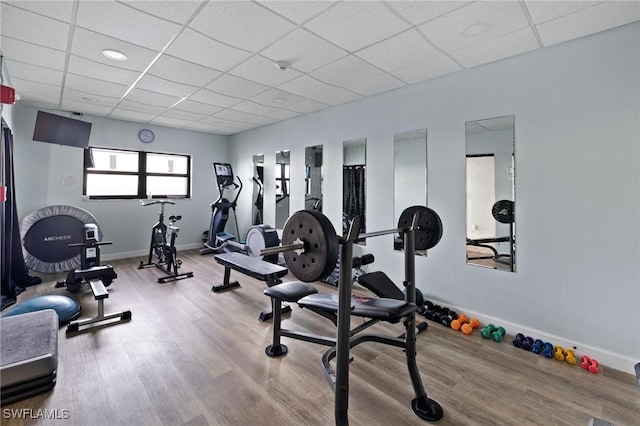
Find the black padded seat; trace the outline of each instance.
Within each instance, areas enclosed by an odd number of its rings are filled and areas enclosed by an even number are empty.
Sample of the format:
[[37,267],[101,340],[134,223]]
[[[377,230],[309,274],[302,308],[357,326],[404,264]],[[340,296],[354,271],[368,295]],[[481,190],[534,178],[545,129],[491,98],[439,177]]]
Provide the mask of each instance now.
[[[350,315],[392,322],[396,322],[415,311],[417,307],[415,304],[407,302],[403,300],[380,298],[371,297],[373,298],[352,296],[351,301],[353,308]],[[298,301],[299,306],[306,308],[334,313],[337,313],[338,307],[338,294],[316,293],[304,297]]]
[[308,283],[299,281],[292,281],[288,282],[282,283],[272,287],[268,287],[263,293],[274,299],[278,299],[285,302],[295,302],[304,297],[313,294],[318,293],[317,289]]
[[392,299],[405,300],[405,295],[387,275],[381,271],[374,271],[376,272],[367,273],[362,275],[358,278],[358,282],[363,286],[381,298],[388,298]]
[[288,272],[287,268],[236,252],[230,252],[216,255],[215,256],[216,261],[226,267],[231,268],[251,277],[263,281],[267,281],[267,277],[274,276],[278,278],[284,277]]

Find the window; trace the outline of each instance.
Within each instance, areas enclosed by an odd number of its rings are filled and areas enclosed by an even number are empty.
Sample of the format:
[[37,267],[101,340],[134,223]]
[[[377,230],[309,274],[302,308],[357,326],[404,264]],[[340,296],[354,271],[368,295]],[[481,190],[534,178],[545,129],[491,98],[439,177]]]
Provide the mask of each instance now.
[[152,197],[157,198],[177,197],[184,198],[190,198],[191,179],[191,157],[186,155],[159,153],[101,148],[91,148],[92,156],[85,156],[84,167],[83,195],[88,196],[92,199],[132,199]]

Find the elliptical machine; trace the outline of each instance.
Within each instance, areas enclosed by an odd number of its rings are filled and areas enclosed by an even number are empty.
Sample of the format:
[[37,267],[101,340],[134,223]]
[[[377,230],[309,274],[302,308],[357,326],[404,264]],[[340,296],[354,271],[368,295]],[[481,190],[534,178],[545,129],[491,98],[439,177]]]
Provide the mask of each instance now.
[[[212,214],[210,226],[204,248],[200,250],[200,254],[218,253],[232,251],[237,251],[252,257],[256,257],[272,263],[278,263],[278,254],[264,256],[259,253],[264,248],[277,246],[281,243],[275,229],[267,225],[254,225],[248,230],[244,243],[236,241],[236,237],[239,233],[235,208],[243,186],[239,177],[234,176],[231,164],[225,163],[213,163],[219,194],[219,198],[211,204]],[[233,212],[236,234],[231,234],[224,231],[231,210]],[[224,191],[236,191],[232,201],[224,195]]]
[[[150,247],[147,263],[140,261],[138,269],[150,267],[156,267],[168,275],[158,278],[157,282],[162,283],[194,277],[192,272],[178,272],[183,262],[177,258],[177,251],[175,244],[179,229],[175,224],[182,217],[171,215],[169,218],[169,227],[164,222],[164,211],[166,203],[175,205],[175,202],[167,199],[160,199],[145,202],[144,200],[140,200],[141,206],[147,206],[157,204],[161,205],[158,222],[152,228]],[[152,261],[154,254],[158,261]]]
[[104,313],[104,299],[109,297],[107,288],[117,276],[111,265],[100,265],[100,245],[112,245],[111,241],[99,242],[98,237],[99,233],[97,225],[93,223],[83,224],[83,241],[79,243],[71,243],[68,247],[81,247],[81,263],[80,268],[69,271],[66,279],[57,282],[56,287],[66,287],[68,291],[74,293],[79,291],[83,283],[89,283],[95,299],[98,303],[98,315],[93,318],[77,320],[70,323],[66,331],[67,335],[79,332],[82,326],[119,318],[117,321],[112,321],[109,325],[131,320],[131,311],[127,310],[106,315]]

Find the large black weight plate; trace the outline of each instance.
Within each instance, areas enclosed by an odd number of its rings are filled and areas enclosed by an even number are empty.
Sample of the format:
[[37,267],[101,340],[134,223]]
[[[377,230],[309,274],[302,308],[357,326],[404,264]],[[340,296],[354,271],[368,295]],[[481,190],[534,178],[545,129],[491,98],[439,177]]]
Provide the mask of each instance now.
[[415,234],[415,250],[427,250],[432,248],[437,245],[441,238],[443,233],[443,228],[441,220],[437,213],[431,209],[425,206],[411,206],[404,210],[401,215],[398,222],[398,228],[408,228],[411,226],[414,214],[419,210],[420,216],[418,223],[418,227]]
[[301,281],[310,282],[321,280],[329,275],[335,267],[338,257],[338,239],[334,227],[326,216],[319,212],[311,210],[302,210],[293,214],[286,223],[283,230],[282,245],[293,244],[298,238],[304,242],[304,251],[301,255],[293,251],[283,253],[289,271]]
[[514,223],[514,202],[509,200],[499,200],[493,205],[492,210],[492,215],[498,222],[503,223]]

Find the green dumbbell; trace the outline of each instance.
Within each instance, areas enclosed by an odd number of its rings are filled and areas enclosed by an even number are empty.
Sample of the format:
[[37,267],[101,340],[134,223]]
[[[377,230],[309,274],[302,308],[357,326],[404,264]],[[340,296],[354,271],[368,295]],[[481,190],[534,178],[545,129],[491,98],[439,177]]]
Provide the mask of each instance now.
[[491,333],[491,337],[494,341],[498,342],[502,341],[506,333],[506,331],[503,327],[499,326]]
[[491,334],[496,330],[496,327],[492,324],[488,324],[488,325],[480,330],[480,333],[482,337],[486,339],[490,339],[491,338]]

